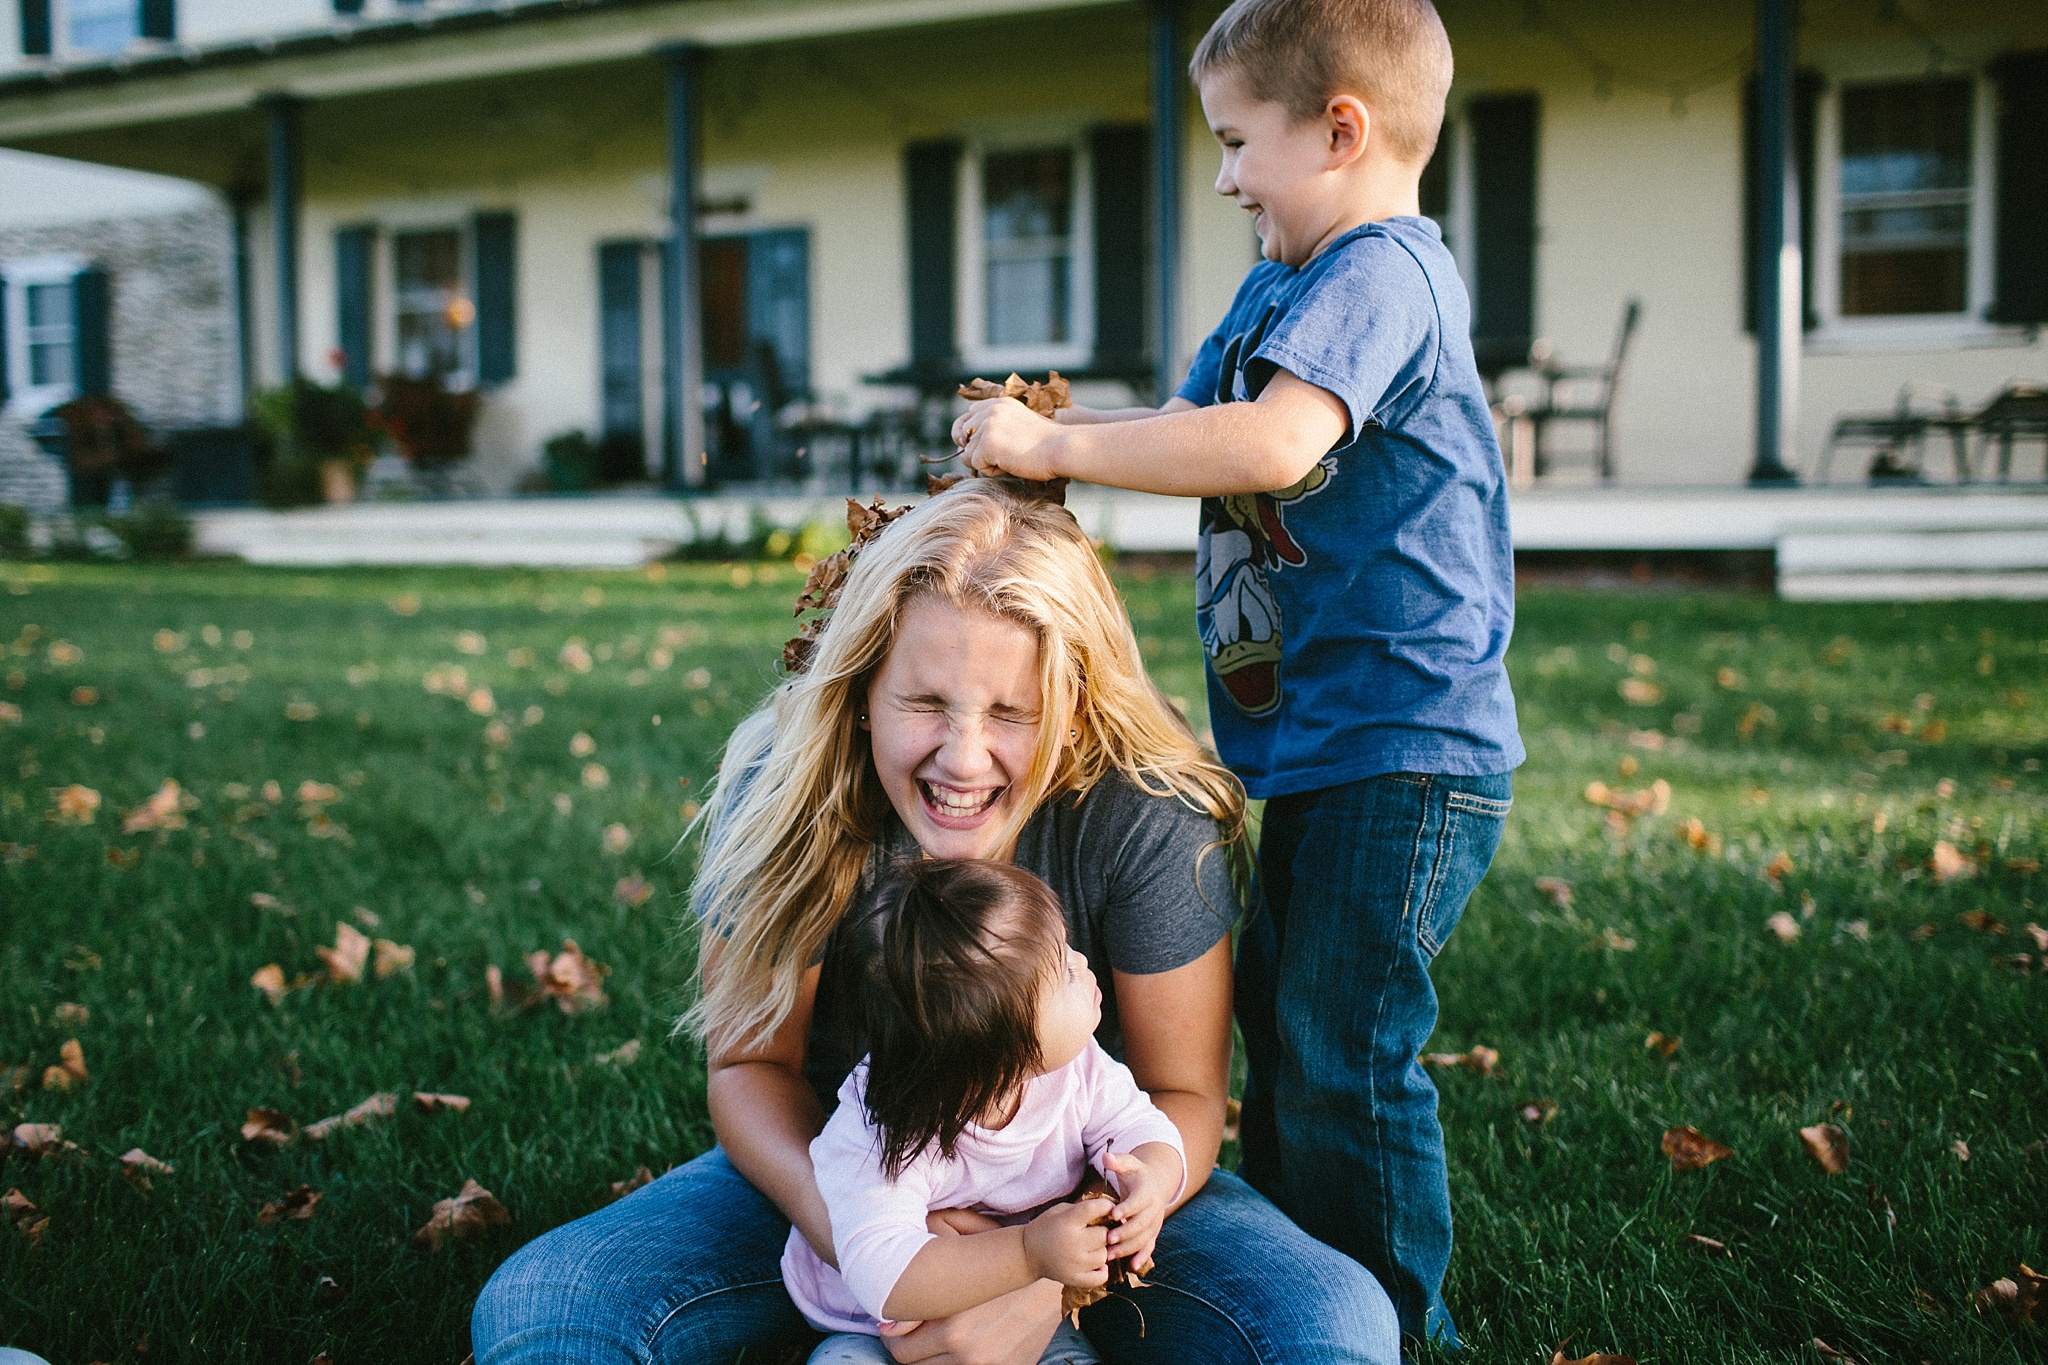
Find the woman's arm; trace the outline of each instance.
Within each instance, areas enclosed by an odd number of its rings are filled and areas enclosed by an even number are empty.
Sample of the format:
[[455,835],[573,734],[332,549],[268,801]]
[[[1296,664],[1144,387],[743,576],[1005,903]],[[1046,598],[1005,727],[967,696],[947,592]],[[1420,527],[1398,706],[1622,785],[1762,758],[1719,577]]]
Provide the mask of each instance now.
[[[837,1266],[830,1221],[816,1184],[808,1145],[822,1129],[825,1115],[803,1073],[806,1041],[822,967],[814,966],[804,974],[795,1007],[768,1041],[756,1049],[724,1051],[708,1059],[707,1099],[715,1135],[735,1168],[784,1213],[826,1263]],[[715,950],[707,950],[707,967],[715,960]]]
[[[1173,970],[1147,975],[1113,972],[1113,983],[1123,1037],[1124,1059],[1137,1082],[1180,1131],[1186,1156],[1187,1183],[1172,1207],[1176,1209],[1200,1189],[1213,1167],[1221,1144],[1231,1053],[1231,944],[1227,936],[1196,960]],[[1109,1252],[1120,1255],[1112,1232]]]

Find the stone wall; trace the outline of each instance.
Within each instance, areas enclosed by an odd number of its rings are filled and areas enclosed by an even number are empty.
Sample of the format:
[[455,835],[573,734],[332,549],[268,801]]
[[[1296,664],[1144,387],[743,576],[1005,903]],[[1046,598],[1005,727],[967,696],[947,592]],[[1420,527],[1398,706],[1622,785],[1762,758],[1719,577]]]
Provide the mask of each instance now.
[[[78,254],[109,272],[111,296],[111,371],[114,392],[152,429],[239,421],[239,388],[232,260],[232,216],[223,204],[179,212],[84,222],[0,227],[0,261],[57,253]],[[0,418],[0,501],[53,511],[66,501],[64,473],[26,438],[19,420]]]

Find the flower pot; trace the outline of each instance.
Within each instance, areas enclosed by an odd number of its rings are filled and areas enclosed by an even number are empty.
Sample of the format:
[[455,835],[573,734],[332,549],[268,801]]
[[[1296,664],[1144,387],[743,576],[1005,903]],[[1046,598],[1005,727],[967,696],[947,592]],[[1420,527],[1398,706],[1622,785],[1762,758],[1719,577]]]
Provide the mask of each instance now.
[[323,500],[331,505],[354,502],[356,496],[355,467],[352,461],[344,458],[331,458],[322,460],[319,467]]

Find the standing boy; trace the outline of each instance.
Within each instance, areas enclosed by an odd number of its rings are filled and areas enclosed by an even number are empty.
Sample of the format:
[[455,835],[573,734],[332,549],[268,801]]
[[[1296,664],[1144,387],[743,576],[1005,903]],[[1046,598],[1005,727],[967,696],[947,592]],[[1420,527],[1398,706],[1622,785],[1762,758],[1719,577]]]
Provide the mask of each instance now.
[[1242,1173],[1308,1231],[1359,1259],[1386,1285],[1408,1334],[1456,1344],[1439,1292],[1451,1245],[1448,1187],[1435,1091],[1416,1060],[1438,1014],[1428,970],[1491,860],[1511,798],[1511,771],[1523,758],[1504,660],[1513,618],[1513,574],[1501,460],[1469,341],[1469,301],[1436,226],[1419,215],[1418,179],[1436,143],[1453,66],[1450,45],[1430,0],[1235,0],[1197,47],[1190,68],[1223,158],[1216,188],[1253,214],[1263,253],[1177,394],[1160,409],[1063,410],[1056,424],[1005,398],[976,404],[954,427],[978,470],[1202,497],[1197,602],[1217,747],[1252,796],[1267,799],[1259,861],[1265,904],[1239,944],[1237,1010],[1249,1056]]

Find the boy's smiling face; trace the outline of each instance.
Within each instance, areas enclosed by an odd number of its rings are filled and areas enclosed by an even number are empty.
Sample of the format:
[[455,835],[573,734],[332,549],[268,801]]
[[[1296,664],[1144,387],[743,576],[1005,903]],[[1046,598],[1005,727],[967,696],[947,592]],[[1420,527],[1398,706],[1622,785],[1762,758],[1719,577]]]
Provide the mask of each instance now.
[[1355,161],[1365,139],[1367,114],[1355,97],[1338,97],[1324,117],[1296,120],[1283,104],[1253,96],[1235,71],[1225,68],[1205,73],[1198,85],[1206,119],[1223,152],[1215,188],[1254,215],[1264,258],[1299,268],[1344,226],[1340,168]]

